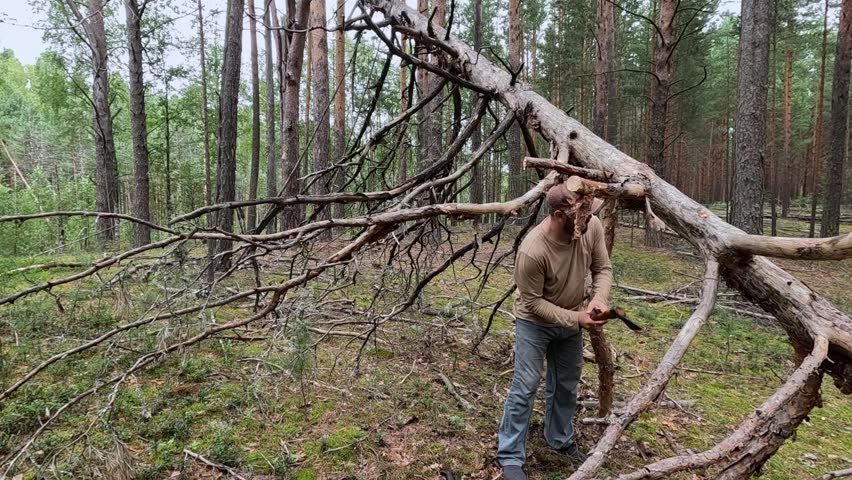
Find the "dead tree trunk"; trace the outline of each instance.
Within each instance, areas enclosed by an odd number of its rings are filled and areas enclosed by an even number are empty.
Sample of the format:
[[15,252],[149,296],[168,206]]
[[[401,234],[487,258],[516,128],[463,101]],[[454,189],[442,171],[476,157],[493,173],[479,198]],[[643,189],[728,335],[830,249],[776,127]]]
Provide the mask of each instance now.
[[[254,0],[248,0],[248,7],[251,63],[252,126],[251,157],[248,199],[253,200],[257,198],[260,162],[260,87],[257,40],[256,15]],[[248,208],[246,217],[247,231],[253,231],[257,220],[257,207],[253,205]]]
[[[235,201],[236,190],[236,161],[238,100],[239,96],[243,14],[244,0],[229,0],[228,7],[220,93],[220,120],[217,151],[217,163],[218,161],[216,203]],[[229,265],[229,260],[225,253],[231,249],[232,242],[229,238],[215,242],[213,253],[215,260],[210,270],[226,269]],[[233,210],[224,210],[216,213],[214,225],[223,232],[233,232]]]
[[[126,0],[125,4],[128,44],[129,74],[129,88],[131,108],[131,126],[134,155],[134,201],[133,214],[137,217],[144,220],[150,220],[149,189],[149,166],[143,73],[143,68],[141,26],[141,17],[144,12],[144,8],[140,8],[137,0]],[[151,242],[151,227],[137,222],[134,226],[134,246],[140,246]]]
[[769,0],[744,0],[742,4],[742,28],[738,69],[737,106],[735,132],[735,145],[736,149],[734,171],[735,184],[732,207],[732,224],[750,233],[757,234],[762,233],[763,171],[766,125],[769,36]]
[[841,10],[835,57],[834,72],[832,88],[832,103],[830,132],[829,136],[830,140],[826,158],[827,167],[825,178],[825,197],[821,227],[821,236],[825,237],[837,235],[839,231],[840,208],[843,185],[847,135],[847,122],[849,99],[850,62],[852,64],[852,0],[843,0]]

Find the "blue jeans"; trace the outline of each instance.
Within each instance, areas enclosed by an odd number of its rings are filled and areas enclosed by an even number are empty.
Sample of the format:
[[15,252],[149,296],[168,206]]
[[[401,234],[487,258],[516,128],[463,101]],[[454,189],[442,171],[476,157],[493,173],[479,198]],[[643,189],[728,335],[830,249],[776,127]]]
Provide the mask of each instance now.
[[576,407],[576,392],[582,369],[583,336],[580,330],[558,327],[543,327],[522,319],[516,319],[516,329],[514,374],[511,387],[506,399],[503,416],[499,427],[497,459],[501,466],[524,465],[526,457],[526,441],[531,413],[544,364],[547,359],[544,435],[547,442],[552,448],[561,449],[573,444],[573,427],[572,420]]

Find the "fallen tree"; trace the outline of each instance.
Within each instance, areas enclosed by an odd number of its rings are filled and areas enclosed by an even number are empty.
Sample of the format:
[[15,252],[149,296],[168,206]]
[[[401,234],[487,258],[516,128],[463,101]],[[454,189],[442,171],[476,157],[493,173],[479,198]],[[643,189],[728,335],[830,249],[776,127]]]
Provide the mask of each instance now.
[[[769,238],[746,235],[657,176],[648,166],[625,155],[530,89],[520,80],[398,0],[366,0],[361,6],[365,14],[347,22],[347,28],[371,31],[387,50],[386,68],[392,56],[445,79],[433,90],[364,140],[383,83],[373,85],[372,104],[365,109],[363,123],[351,150],[333,165],[299,180],[301,195],[210,205],[172,219],[168,228],[116,213],[113,218],[147,224],[162,236],[153,243],[111,255],[76,272],[3,296],[0,307],[45,294],[55,296],[60,309],[63,286],[97,278],[105,289],[117,292],[121,282],[112,281],[163,268],[170,255],[184,257],[187,244],[216,240],[232,240],[233,248],[210,258],[191,257],[180,264],[190,264],[196,274],[186,286],[172,291],[141,318],[103,331],[91,339],[36,359],[0,395],[0,408],[49,367],[88,354],[112,354],[111,346],[129,341],[125,333],[199,315],[212,308],[252,300],[252,313],[223,323],[198,322],[176,337],[167,337],[155,347],[132,356],[53,411],[2,460],[6,476],[12,475],[40,436],[73,407],[106,391],[99,418],[109,418],[118,393],[133,375],[171,355],[228,332],[273,318],[290,317],[301,308],[291,293],[313,281],[324,284],[311,302],[319,312],[335,290],[357,278],[359,258],[383,267],[371,307],[359,313],[356,330],[340,330],[341,323],[311,330],[327,337],[339,334],[361,342],[360,354],[382,326],[398,319],[416,303],[427,284],[462,258],[478,269],[476,298],[505,259],[510,259],[526,231],[534,225],[544,193],[559,181],[589,196],[622,198],[645,211],[652,227],[672,230],[694,246],[706,264],[697,307],[644,387],[605,419],[606,428],[586,462],[570,478],[594,478],[629,425],[659,400],[690,344],[714,308],[720,282],[724,280],[779,321],[802,362],[791,378],[730,436],[703,454],[661,460],[629,474],[625,478],[663,478],[674,471],[714,467],[723,478],[743,478],[757,472],[816,404],[823,372],[829,373],[842,393],[852,393],[852,318],[762,255],[823,260],[852,257],[851,235],[819,240]],[[476,102],[464,127],[454,128],[452,142],[435,161],[401,183],[388,185],[385,174],[394,163],[405,134],[390,135],[440,95],[445,102],[463,87],[476,93]],[[522,196],[507,201],[477,204],[458,201],[467,187],[464,180],[516,121],[521,127],[531,155],[526,165],[543,173],[537,184]],[[254,232],[228,233],[194,224],[208,213],[266,205],[266,216]],[[492,228],[457,246],[448,221],[487,215],[498,218]],[[497,101],[507,110],[478,149],[460,163],[462,149]],[[261,233],[274,215],[293,205],[310,206],[308,218],[299,225],[274,233]],[[94,212],[51,212],[26,216],[0,217],[0,223],[42,220],[54,216],[105,216]],[[524,217],[508,251],[497,251],[509,218]],[[331,182],[338,174],[345,178],[339,191],[322,195],[308,194],[314,182]],[[217,261],[217,256],[231,256],[231,266],[207,281],[205,261]],[[400,32],[433,55],[410,55],[397,41]],[[534,133],[550,143],[551,159],[536,158]],[[235,288],[227,282],[243,271],[253,273],[251,288]],[[332,219],[321,214],[331,205],[348,205],[350,216]],[[489,305],[492,319],[513,292],[514,286]],[[286,279],[263,276],[272,256]],[[475,264],[476,252],[492,243],[484,268]],[[396,292],[384,286],[392,278],[402,283]],[[385,16],[380,24],[372,20],[373,13]],[[114,277],[106,281],[98,277],[107,271]]]

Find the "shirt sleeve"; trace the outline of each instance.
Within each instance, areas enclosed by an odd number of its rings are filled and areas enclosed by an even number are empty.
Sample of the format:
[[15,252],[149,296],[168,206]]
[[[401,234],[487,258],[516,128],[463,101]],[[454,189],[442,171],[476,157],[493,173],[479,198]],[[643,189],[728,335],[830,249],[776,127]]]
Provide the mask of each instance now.
[[606,247],[605,235],[602,223],[597,217],[593,217],[592,226],[596,231],[593,237],[594,241],[590,269],[592,273],[592,298],[608,304],[608,298],[613,281],[612,269],[610,259]]
[[519,300],[525,309],[544,321],[565,327],[574,328],[578,325],[578,312],[565,309],[554,304],[543,298],[543,294],[545,278],[545,271],[543,263],[523,252],[517,252],[514,277],[519,294]]

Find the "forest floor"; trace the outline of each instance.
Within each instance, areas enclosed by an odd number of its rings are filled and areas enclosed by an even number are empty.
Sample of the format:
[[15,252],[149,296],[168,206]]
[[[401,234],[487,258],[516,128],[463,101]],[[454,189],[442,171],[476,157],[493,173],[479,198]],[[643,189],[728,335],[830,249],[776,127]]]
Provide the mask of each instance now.
[[[458,278],[475,274],[473,267],[460,265],[437,278],[424,292],[422,305],[379,329],[376,341],[368,342],[361,356],[359,374],[354,374],[361,340],[340,336],[321,338],[303,327],[270,321],[174,355],[131,378],[119,394],[109,423],[97,418],[104,399],[73,409],[35,445],[30,460],[48,465],[42,473],[51,478],[118,477],[116,468],[132,472],[131,478],[225,478],[223,473],[185,455],[184,448],[232,468],[246,478],[325,479],[436,479],[442,469],[452,470],[457,478],[494,480],[500,474],[495,464],[496,432],[512,373],[513,327],[509,316],[501,312],[475,355],[471,349],[489,315],[487,311],[469,314],[467,293],[459,290]],[[629,429],[605,466],[609,473],[630,471],[654,459],[708,448],[721,439],[780,385],[792,368],[792,350],[783,331],[771,321],[736,315],[718,307],[694,342],[666,391],[666,399],[695,401],[684,408],[655,408],[641,416]],[[143,313],[156,296],[154,285],[142,282],[128,286],[126,294],[110,301],[78,287],[64,289],[63,309],[47,294],[25,299],[0,311],[0,382],[4,387],[47,355]],[[142,329],[115,345],[115,361],[93,354],[52,366],[0,408],[0,456],[5,456],[50,413],[101,374],[147,351],[170,334],[162,330]],[[765,466],[765,479],[810,479],[828,471],[852,467],[852,403],[826,378],[823,383],[823,403]],[[690,306],[637,297],[637,293],[613,288],[611,304],[621,306],[646,329],[637,335],[615,321],[605,326],[616,355],[616,400],[627,400],[648,377],[691,312]],[[641,247],[642,231],[620,228],[613,256],[616,284],[656,291],[696,294],[701,265],[684,244],[662,251]],[[852,314],[852,260],[840,262],[781,262],[783,266],[846,312]],[[542,437],[543,407],[541,392],[535,408],[528,447],[530,479],[558,479],[573,471],[572,465],[546,446]],[[377,269],[364,271],[358,283],[334,294],[344,318],[371,302]],[[511,282],[511,264],[497,270],[479,300],[484,304],[495,301]],[[0,295],[51,276],[38,271],[27,275],[7,274],[0,283]],[[596,366],[586,363],[579,398],[590,400],[596,393]],[[578,442],[586,450],[594,444],[601,427],[579,425]],[[23,265],[58,259],[0,258],[0,274]],[[215,310],[215,322],[246,315],[249,308],[222,308]],[[84,431],[85,439],[60,452],[55,466],[49,466],[54,452]],[[32,461],[23,463],[20,478],[36,478]],[[323,320],[307,309],[302,317],[318,328]],[[440,376],[450,380],[468,408],[448,390]],[[803,222],[782,221],[786,230],[801,230]],[[595,417],[595,409],[579,409],[578,418]],[[733,293],[723,290],[722,303],[734,301]],[[74,256],[62,260],[89,260],[92,256]],[[115,447],[115,437],[126,447]],[[699,478],[690,473],[677,478]]]

